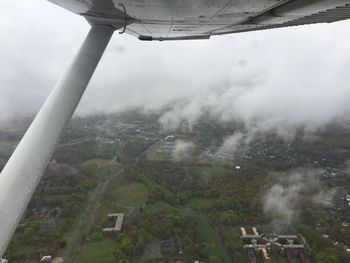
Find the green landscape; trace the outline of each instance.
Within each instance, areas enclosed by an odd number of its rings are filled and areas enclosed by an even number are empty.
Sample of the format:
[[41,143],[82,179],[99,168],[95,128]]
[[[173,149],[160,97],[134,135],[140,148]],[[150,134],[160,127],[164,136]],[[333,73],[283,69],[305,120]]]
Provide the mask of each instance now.
[[[346,221],[350,215],[350,210],[344,199],[350,188],[347,164],[350,141],[341,139],[350,135],[350,131],[340,127],[331,128],[318,136],[327,136],[327,141],[309,142],[298,136],[291,142],[283,142],[273,136],[258,139],[242,152],[223,153],[217,150],[227,136],[236,132],[234,124],[224,127],[212,125],[212,120],[204,120],[192,131],[176,130],[170,134],[157,126],[157,116],[138,114],[132,112],[125,115],[74,119],[65,133],[36,191],[5,255],[9,262],[38,262],[43,255],[51,255],[55,261],[90,263],[95,262],[115,263],[130,262],[250,262],[249,249],[250,242],[243,238],[241,226],[249,230],[254,227],[266,235],[299,235],[303,237],[303,251],[310,262],[323,263],[349,262],[350,257],[346,249],[350,241],[350,228]],[[299,194],[294,199],[293,213],[286,213],[281,207],[269,208],[268,200],[273,189],[285,189],[287,196],[292,179],[303,187],[293,189]],[[0,137],[0,164],[4,163],[14,149],[21,133],[11,136],[8,132]],[[270,262],[289,262],[287,255],[276,251],[270,251]],[[121,230],[106,230],[115,228],[116,222],[112,215],[123,214]],[[258,262],[263,262],[261,254],[256,254]],[[297,255],[294,262],[303,262]],[[179,142],[187,147],[179,147]],[[321,199],[316,202],[311,197]],[[305,175],[300,180],[299,174]],[[330,204],[324,205],[326,199]]]

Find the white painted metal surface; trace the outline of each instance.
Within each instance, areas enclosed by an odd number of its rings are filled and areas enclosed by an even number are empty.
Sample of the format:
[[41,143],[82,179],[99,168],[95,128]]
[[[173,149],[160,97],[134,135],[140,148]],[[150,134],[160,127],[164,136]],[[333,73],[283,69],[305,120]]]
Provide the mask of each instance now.
[[[328,23],[350,18],[350,0],[88,0],[87,0],[48,0],[54,3],[95,22],[115,24],[127,19],[128,23],[126,32],[136,36],[143,40],[206,39],[213,35],[233,33],[317,23]],[[122,6],[126,8],[125,14]]]
[[43,106],[6,165],[0,175],[0,258],[2,257],[9,242],[25,210],[54,150],[61,133],[74,112],[99,61],[115,29],[109,26],[93,26],[90,31],[72,64],[63,78],[54,89]]

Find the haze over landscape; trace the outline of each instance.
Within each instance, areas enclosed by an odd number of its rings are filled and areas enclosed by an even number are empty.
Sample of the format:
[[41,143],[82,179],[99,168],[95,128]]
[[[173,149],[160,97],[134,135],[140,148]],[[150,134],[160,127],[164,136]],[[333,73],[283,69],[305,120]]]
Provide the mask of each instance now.
[[[166,127],[176,127],[184,122],[192,124],[205,112],[224,121],[241,120],[249,127],[265,130],[276,130],[282,134],[302,124],[308,129],[315,130],[334,120],[342,121],[348,119],[350,108],[350,90],[348,90],[350,63],[348,48],[350,41],[349,20],[340,23],[316,25],[214,37],[210,41],[142,42],[131,36],[115,34],[77,110],[77,115],[86,115],[119,112],[126,109],[139,108],[145,111],[153,111],[166,110],[160,121]],[[7,0],[2,3],[0,28],[1,32],[0,66],[2,70],[0,77],[0,126],[4,126],[11,119],[35,113],[66,69],[83,40],[88,30],[88,23],[80,17],[70,13],[44,0],[32,2]]]

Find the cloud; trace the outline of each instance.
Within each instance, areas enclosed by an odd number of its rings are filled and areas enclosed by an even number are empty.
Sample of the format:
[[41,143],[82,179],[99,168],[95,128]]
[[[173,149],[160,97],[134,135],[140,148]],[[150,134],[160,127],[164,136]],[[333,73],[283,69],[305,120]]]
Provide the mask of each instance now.
[[271,186],[266,193],[263,199],[263,206],[264,212],[267,217],[272,219],[271,225],[276,229],[279,229],[290,224],[293,218],[298,215],[300,207],[300,202],[304,199],[303,195],[307,192],[309,198],[316,203],[320,203],[322,199],[319,197],[324,196],[317,176],[322,172],[320,170],[312,169],[304,169],[300,168],[292,171],[289,173],[279,174],[279,182]]
[[[348,73],[350,69],[350,56],[347,49],[350,43],[349,20],[338,23],[299,27],[214,37],[208,41],[142,42],[131,36],[115,34],[93,77],[85,95],[77,110],[77,114],[82,116],[99,113],[113,113],[135,108],[153,112],[166,111],[159,120],[167,129],[182,126],[192,127],[204,112],[222,121],[243,121],[247,130],[263,132],[274,132],[283,136],[288,136],[301,126],[308,130],[313,131],[334,120],[347,121],[350,111],[350,90],[348,86]],[[68,12],[46,1],[40,0],[34,2],[5,0],[0,11],[0,28],[1,32],[0,67],[4,73],[0,75],[0,127],[8,120],[36,112],[69,65],[88,31],[88,25],[84,19]]]
[[218,149],[216,154],[220,156],[227,155],[230,159],[234,159],[235,155],[240,149],[240,151],[244,150],[241,148],[246,148],[247,144],[244,140],[245,135],[241,132],[237,132],[225,138],[222,144]]
[[337,188],[333,188],[326,191],[321,191],[312,197],[312,201],[317,204],[319,204],[325,207],[328,207],[333,205],[333,201],[335,197],[337,192]]
[[14,2],[9,0],[4,0],[0,12],[0,29],[1,33],[0,66],[2,73],[0,77],[0,127],[4,125],[11,119],[30,115],[37,111],[61,76],[71,60],[83,39],[88,29],[87,23],[78,17],[62,9],[56,7],[47,1],[42,0],[32,1],[19,0]]
[[176,161],[189,161],[193,159],[194,147],[195,149],[194,143],[189,141],[180,140],[176,140],[175,143],[175,148],[173,154],[174,157]]

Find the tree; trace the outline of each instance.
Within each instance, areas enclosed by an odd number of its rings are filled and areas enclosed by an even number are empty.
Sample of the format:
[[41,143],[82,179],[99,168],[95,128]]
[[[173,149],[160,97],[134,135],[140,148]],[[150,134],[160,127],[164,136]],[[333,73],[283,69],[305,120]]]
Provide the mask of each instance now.
[[24,235],[27,240],[31,240],[32,238],[34,233],[34,229],[31,227],[27,227],[26,229],[25,227],[24,234]]
[[123,260],[127,260],[127,256],[125,255],[121,249],[118,249],[113,253],[116,258],[117,261],[115,262],[119,262]]
[[99,241],[103,239],[103,237],[101,233],[95,232],[94,232],[91,237],[92,240],[95,241]]
[[124,237],[121,241],[120,247],[123,252],[127,255],[132,255],[134,248],[134,247],[131,241],[126,237]]
[[220,263],[221,261],[218,257],[214,256],[210,256],[208,262],[211,263]]
[[145,243],[144,236],[145,235],[141,232],[138,239],[134,250],[134,254],[138,256],[141,256],[143,254]]
[[66,248],[67,244],[66,241],[63,240],[59,242],[59,247],[62,249]]
[[333,252],[329,251],[322,251],[318,253],[317,252],[316,258],[316,262],[319,263],[338,263],[339,261],[338,255]]

